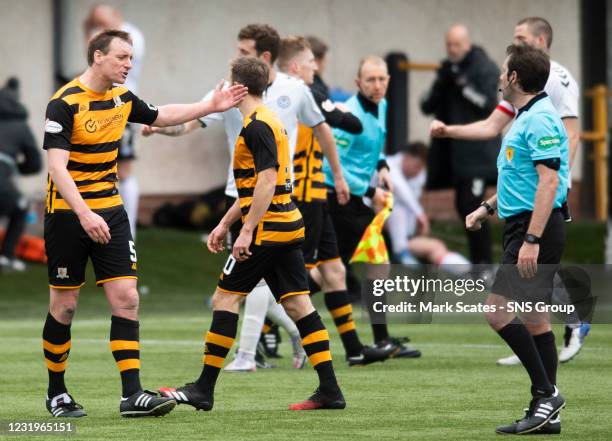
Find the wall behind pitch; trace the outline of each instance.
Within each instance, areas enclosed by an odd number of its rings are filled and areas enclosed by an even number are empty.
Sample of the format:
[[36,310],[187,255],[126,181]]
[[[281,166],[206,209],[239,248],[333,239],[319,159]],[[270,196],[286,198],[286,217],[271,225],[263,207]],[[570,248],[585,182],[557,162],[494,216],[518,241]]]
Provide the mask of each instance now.
[[[444,32],[452,23],[463,22],[471,29],[474,42],[483,46],[495,61],[501,63],[506,46],[511,42],[515,21],[528,15],[541,15],[550,20],[555,32],[552,57],[570,69],[579,82],[579,29],[577,0],[307,0],[234,0],[230,2],[221,0],[117,0],[108,2],[122,9],[125,18],[141,29],[145,36],[147,46],[143,69],[140,96],[147,101],[158,104],[199,100],[219,79],[227,75],[229,59],[234,55],[236,35],[240,27],[250,22],[265,22],[276,26],[281,34],[316,34],[331,45],[331,63],[325,77],[330,84],[353,90],[353,79],[358,59],[368,53],[385,54],[392,50],[405,51],[413,61],[435,62],[444,57]],[[199,193],[224,183],[228,160],[223,132],[220,128],[207,128],[181,138],[154,137],[138,140],[139,158],[137,169],[143,194]],[[61,0],[65,10],[64,47],[66,56],[63,61],[66,74],[75,74],[85,67],[83,38],[81,24],[95,0]],[[431,84],[434,73],[413,72],[410,86],[410,123],[412,139],[426,139],[429,120],[418,110],[418,100]],[[50,13],[50,3],[30,0],[8,8],[32,11],[36,2],[42,14]],[[50,45],[50,28],[43,27],[35,33],[44,44]],[[29,50],[18,53],[25,65],[37,66]],[[44,108],[50,89],[31,102]],[[18,16],[12,15],[15,32],[22,29]],[[47,82],[38,87],[45,90]]]
[[[52,37],[53,33],[52,18],[52,1],[26,0],[15,1],[7,0],[0,0],[0,83],[3,87],[8,77],[14,76],[18,77],[21,83],[21,98],[28,109],[29,115],[28,121],[38,142],[42,145],[45,109],[53,89],[52,50]],[[20,183],[30,196],[44,200],[46,171],[34,177],[21,178]]]

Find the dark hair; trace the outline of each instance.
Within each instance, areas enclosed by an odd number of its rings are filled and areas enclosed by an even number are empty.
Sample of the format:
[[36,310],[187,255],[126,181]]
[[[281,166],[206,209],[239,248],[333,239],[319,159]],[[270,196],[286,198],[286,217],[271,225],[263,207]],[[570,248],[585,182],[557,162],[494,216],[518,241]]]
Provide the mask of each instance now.
[[325,43],[320,39],[314,36],[309,36],[305,38],[308,40],[316,60],[321,60],[325,56],[329,48],[326,43]]
[[519,25],[527,24],[528,28],[532,35],[537,36],[544,34],[545,36],[547,48],[551,47],[553,39],[553,31],[551,26],[549,22],[545,19],[541,17],[528,17],[521,20],[517,23],[517,27]]
[[427,161],[428,149],[427,145],[420,141],[414,141],[416,142],[411,142],[407,144],[399,149],[400,153],[409,154],[418,158],[425,162]]
[[550,71],[550,60],[548,55],[541,50],[527,45],[513,45],[507,47],[506,53],[508,56],[508,68],[507,75],[510,76],[514,70],[517,74],[517,81],[523,91],[527,93],[538,93],[543,90],[548,79]]
[[261,97],[267,87],[269,75],[269,69],[266,63],[255,57],[239,57],[232,62],[231,69],[231,78],[232,82],[242,84],[248,88],[248,93],[251,95]]
[[132,40],[129,33],[119,30],[112,29],[103,31],[95,35],[89,42],[87,52],[87,59],[89,67],[93,64],[95,51],[100,50],[103,54],[107,54],[111,43],[114,38],[120,39],[132,45]]
[[271,54],[271,63],[274,63],[278,56],[280,44],[280,37],[277,31],[269,25],[259,24],[250,24],[240,29],[238,36],[238,40],[245,40],[250,39],[255,41],[255,48],[258,56],[267,51]]
[[289,61],[297,55],[310,48],[310,45],[304,37],[294,36],[290,36],[282,39],[281,42],[277,63],[281,71],[287,71]]

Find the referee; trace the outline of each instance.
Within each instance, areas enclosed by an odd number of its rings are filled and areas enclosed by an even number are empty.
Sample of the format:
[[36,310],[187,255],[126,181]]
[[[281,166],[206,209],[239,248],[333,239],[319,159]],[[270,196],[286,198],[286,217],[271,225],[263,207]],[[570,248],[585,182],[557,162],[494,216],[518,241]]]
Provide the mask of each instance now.
[[543,51],[524,45],[510,45],[500,79],[502,96],[518,110],[518,115],[503,140],[497,162],[498,170],[497,194],[466,217],[466,227],[470,230],[478,230],[482,222],[497,209],[500,217],[506,221],[504,229],[502,264],[487,300],[490,310],[485,314],[487,320],[519,358],[530,376],[532,400],[524,417],[511,425],[497,427],[496,431],[503,434],[560,433],[559,413],[566,403],[556,387],[557,352],[548,314],[532,312],[518,317],[508,309],[509,301],[527,302],[550,301],[556,267],[560,262],[565,240],[565,223],[561,208],[566,201],[566,193],[569,170],[568,139],[564,126],[548,95],[543,90],[550,72],[550,59]]

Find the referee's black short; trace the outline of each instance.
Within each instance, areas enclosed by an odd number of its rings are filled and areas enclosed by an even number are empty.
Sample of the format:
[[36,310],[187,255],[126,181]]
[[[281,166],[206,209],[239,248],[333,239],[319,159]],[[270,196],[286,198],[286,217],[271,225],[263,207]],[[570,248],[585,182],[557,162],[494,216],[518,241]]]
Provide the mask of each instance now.
[[303,217],[305,228],[305,240],[302,246],[306,267],[311,268],[317,265],[340,258],[335,230],[330,216],[328,207],[326,202],[306,202],[294,200]]
[[108,244],[100,244],[92,241],[82,227],[78,218],[73,212],[68,210],[45,214],[44,236],[46,253],[48,260],[48,275],[50,287],[62,289],[80,288],[85,283],[85,272],[88,258],[91,258],[96,278],[96,284],[100,285],[113,280],[128,278],[137,279],[137,257],[134,243],[131,235],[129,221],[123,205],[97,212],[106,222],[110,230],[111,239]]
[[540,241],[537,272],[535,277],[528,279],[521,278],[517,269],[518,255],[528,229],[532,212],[524,212],[506,219],[503,234],[503,252],[500,266],[491,290],[492,293],[500,295],[512,300],[523,301],[540,301],[550,303],[553,287],[553,279],[559,267],[565,244],[565,220],[561,209],[553,209]]
[[366,229],[375,217],[374,211],[363,202],[363,198],[359,196],[351,195],[349,202],[345,205],[338,204],[336,193],[330,188],[328,191],[328,199],[329,213],[331,217],[334,229],[336,234],[339,253],[345,265],[349,262]]

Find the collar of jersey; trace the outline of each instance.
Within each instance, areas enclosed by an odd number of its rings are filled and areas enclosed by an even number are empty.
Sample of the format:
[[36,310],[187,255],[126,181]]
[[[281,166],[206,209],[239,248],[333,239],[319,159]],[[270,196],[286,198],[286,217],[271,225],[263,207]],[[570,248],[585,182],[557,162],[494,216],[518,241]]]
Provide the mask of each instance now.
[[97,97],[104,97],[108,91],[102,92],[97,92],[91,89],[86,86],[80,81],[79,77],[76,78],[77,85],[81,88],[88,94]]
[[541,93],[535,96],[526,104],[518,110],[517,119],[523,112],[527,112],[535,103],[544,98],[548,96],[546,92],[541,92]]
[[359,101],[359,102],[366,113],[369,113],[373,115],[377,118],[378,116],[378,110],[379,106],[360,92],[359,91],[357,96]]

